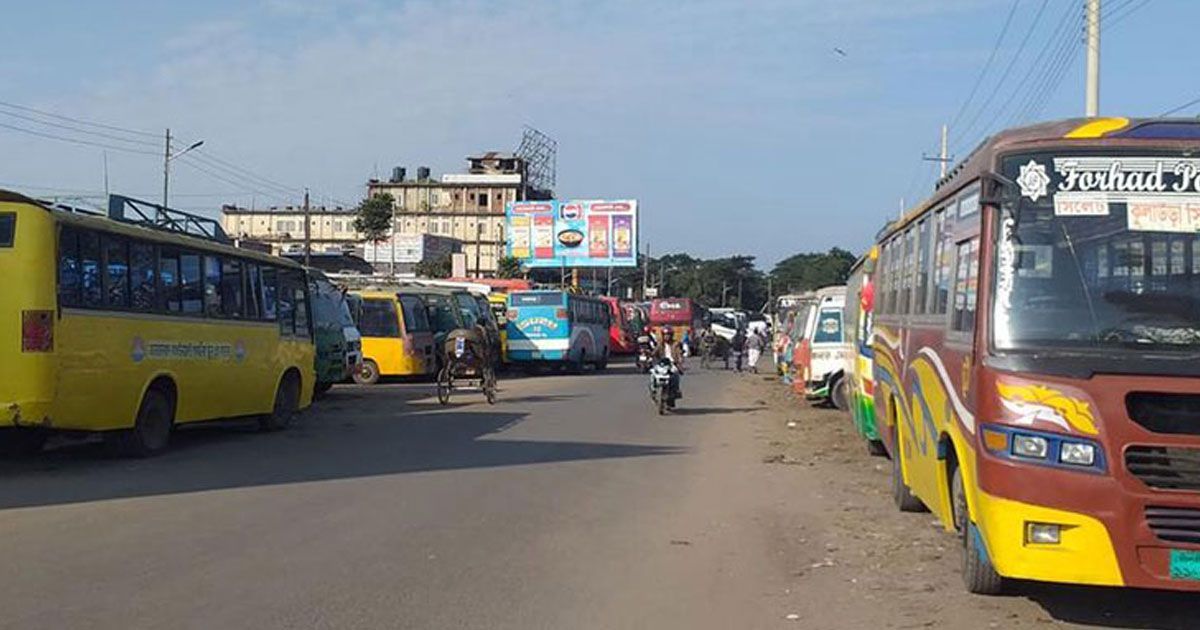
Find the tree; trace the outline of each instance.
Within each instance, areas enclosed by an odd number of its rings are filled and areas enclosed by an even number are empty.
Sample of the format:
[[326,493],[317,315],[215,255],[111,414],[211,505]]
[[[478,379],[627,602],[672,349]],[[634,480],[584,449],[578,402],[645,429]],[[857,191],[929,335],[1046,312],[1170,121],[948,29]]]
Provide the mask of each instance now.
[[522,274],[520,259],[510,256],[506,256],[499,259],[497,263],[497,268],[496,277],[503,279],[519,278]]
[[797,254],[781,261],[775,266],[771,273],[777,294],[807,291],[826,286],[844,284],[856,259],[851,252],[835,247],[824,253],[813,252]]
[[447,254],[438,258],[430,260],[422,260],[415,265],[414,272],[420,277],[434,279],[447,278],[451,276],[452,272],[451,255]]
[[394,199],[389,193],[381,193],[362,201],[355,211],[357,216],[354,221],[354,229],[367,240],[373,243],[377,243],[387,238],[391,234],[394,208]]

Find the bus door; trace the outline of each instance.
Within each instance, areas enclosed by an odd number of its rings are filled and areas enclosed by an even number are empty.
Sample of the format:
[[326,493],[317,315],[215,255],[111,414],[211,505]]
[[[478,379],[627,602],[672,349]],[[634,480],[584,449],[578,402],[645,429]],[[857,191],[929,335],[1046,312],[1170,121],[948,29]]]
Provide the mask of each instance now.
[[434,332],[428,317],[428,310],[425,303],[419,296],[401,293],[397,297],[400,309],[405,361],[403,375],[418,375],[432,373],[435,364],[434,357]]
[[362,297],[357,325],[361,334],[364,361],[372,362],[377,366],[379,375],[396,375],[402,373],[404,366],[404,346],[397,299],[386,296]]

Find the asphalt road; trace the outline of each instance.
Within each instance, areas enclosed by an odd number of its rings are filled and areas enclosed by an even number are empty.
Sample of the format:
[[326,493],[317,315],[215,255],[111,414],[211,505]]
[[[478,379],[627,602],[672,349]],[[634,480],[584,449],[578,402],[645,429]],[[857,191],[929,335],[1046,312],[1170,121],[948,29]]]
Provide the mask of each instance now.
[[788,567],[777,533],[791,526],[761,462],[748,419],[761,411],[762,401],[739,400],[726,373],[691,373],[681,413],[661,419],[653,414],[641,377],[619,364],[602,373],[503,380],[500,403],[489,408],[476,393],[457,395],[449,407],[438,406],[428,383],[336,388],[287,433],[265,434],[240,424],[211,425],[179,431],[169,454],[150,460],[112,460],[95,444],[61,446],[32,459],[0,464],[0,627],[25,628],[742,628],[778,625]]

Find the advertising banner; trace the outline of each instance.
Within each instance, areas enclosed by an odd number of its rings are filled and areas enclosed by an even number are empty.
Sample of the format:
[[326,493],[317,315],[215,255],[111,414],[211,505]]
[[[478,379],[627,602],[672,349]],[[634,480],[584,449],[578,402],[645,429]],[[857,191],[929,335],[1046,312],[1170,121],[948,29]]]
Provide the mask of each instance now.
[[506,250],[508,255],[520,259],[525,267],[633,267],[637,265],[637,200],[608,201],[604,200],[553,200],[509,203],[506,208]]

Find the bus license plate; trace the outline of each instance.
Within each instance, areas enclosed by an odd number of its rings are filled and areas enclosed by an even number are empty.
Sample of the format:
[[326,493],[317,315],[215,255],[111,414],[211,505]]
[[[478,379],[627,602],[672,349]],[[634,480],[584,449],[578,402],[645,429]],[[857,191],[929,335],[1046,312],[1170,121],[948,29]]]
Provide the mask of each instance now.
[[1200,551],[1182,550],[1173,549],[1170,553],[1169,569],[1171,578],[1185,580],[1200,580]]

